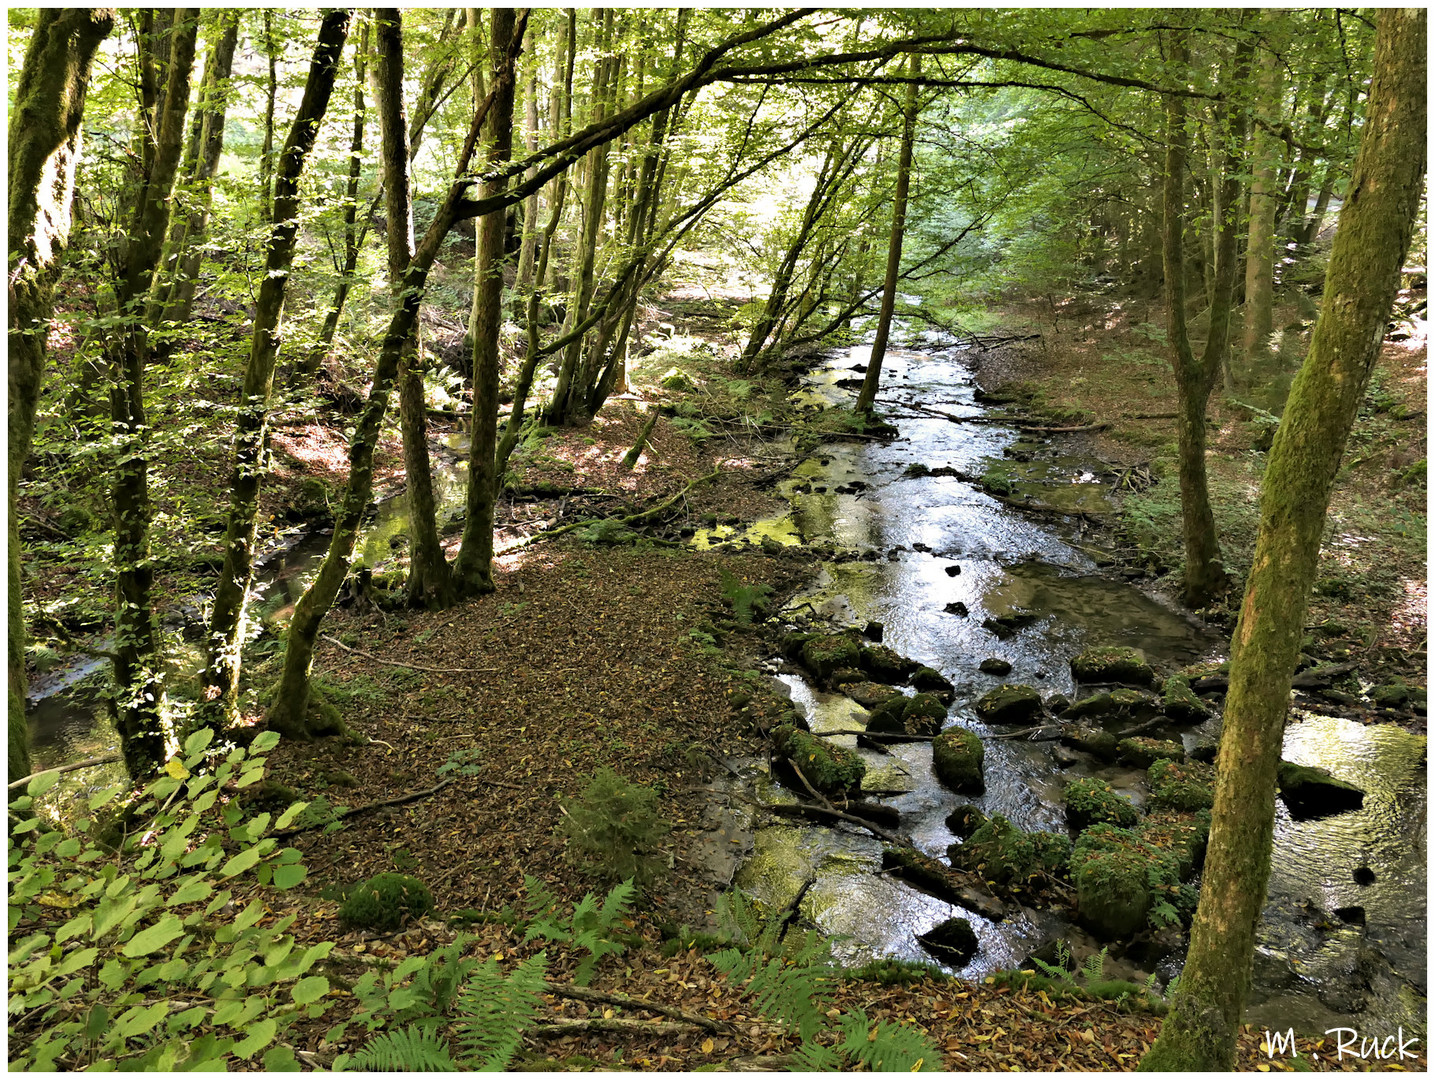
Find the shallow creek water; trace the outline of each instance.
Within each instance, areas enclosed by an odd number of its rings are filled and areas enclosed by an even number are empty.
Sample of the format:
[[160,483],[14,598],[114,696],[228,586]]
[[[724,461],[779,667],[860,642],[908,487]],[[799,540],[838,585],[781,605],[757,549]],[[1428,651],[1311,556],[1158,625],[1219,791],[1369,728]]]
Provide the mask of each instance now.
[[[1138,646],[1160,670],[1223,654],[1224,641],[1162,601],[1101,573],[1083,547],[1080,519],[1024,515],[955,477],[908,477],[911,462],[980,475],[1018,438],[1014,429],[983,423],[961,423],[910,408],[912,402],[957,417],[984,417],[960,349],[887,353],[882,398],[902,433],[890,442],[835,442],[818,448],[782,486],[792,510],[747,529],[749,539],[826,543],[867,557],[829,562],[787,608],[829,617],[841,625],[882,622],[884,644],[940,670],[957,688],[949,720],[985,737],[1009,732],[979,723],[970,707],[983,692],[1006,681],[1072,694],[1068,658],[1088,645]],[[1425,739],[1395,728],[1309,715],[1287,729],[1285,758],[1326,768],[1368,790],[1364,810],[1315,821],[1294,823],[1279,803],[1273,869],[1248,1020],[1318,1030],[1344,1022],[1423,1024],[1425,981]],[[768,904],[785,908],[806,887],[800,910],[826,932],[842,936],[837,952],[851,962],[881,956],[932,962],[914,938],[954,914],[970,919],[981,949],[961,974],[972,978],[1015,963],[1068,928],[1052,913],[1028,910],[995,924],[880,874],[881,843],[857,829],[784,824],[761,828],[734,882]],[[970,801],[1027,829],[1065,830],[1060,792],[1068,779],[1096,771],[1139,804],[1145,801],[1144,772],[1079,764],[1063,770],[1053,761],[1050,742],[987,738],[984,796],[957,796],[934,780],[928,743],[894,744],[889,755],[858,749],[869,767],[864,787],[902,812],[902,828],[925,853],[941,858],[954,840],[943,821],[954,806]],[[1025,489],[1043,502],[1095,514],[1110,510],[1096,464],[1049,453],[1025,471],[1043,481]],[[867,712],[844,696],[817,691],[799,674],[777,676],[816,732],[862,728]],[[837,383],[859,378],[866,347],[833,356],[799,395],[814,404],[847,404],[853,395]],[[1355,905],[1364,907],[1365,925],[1317,931],[1310,904],[1324,912]],[[1015,615],[1033,620],[1003,640],[981,625],[987,618]],[[995,655],[1013,665],[1001,678],[978,672],[979,661]],[[1215,721],[1181,733],[1188,745],[1215,735]],[[700,547],[730,539],[742,530],[718,530],[698,537]],[[1364,864],[1377,874],[1373,886],[1357,885],[1352,872]],[[1179,970],[1180,956],[1171,956],[1156,969],[1166,979]],[[762,779],[767,799],[792,798]],[[965,617],[944,610],[958,600],[968,609]],[[854,736],[833,736],[855,750]]]

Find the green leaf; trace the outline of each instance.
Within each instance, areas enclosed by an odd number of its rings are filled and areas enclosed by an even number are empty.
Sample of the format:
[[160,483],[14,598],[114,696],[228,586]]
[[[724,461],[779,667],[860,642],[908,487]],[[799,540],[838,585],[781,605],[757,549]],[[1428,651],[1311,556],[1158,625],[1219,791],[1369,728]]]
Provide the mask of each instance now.
[[273,731],[264,731],[251,742],[249,750],[251,755],[263,754],[274,748],[280,740],[280,733]]
[[87,1039],[97,1040],[106,1032],[110,1021],[110,1012],[103,1003],[95,1002],[87,1016],[84,1028],[84,1034]]
[[235,1046],[233,1051],[236,1056],[247,1059],[273,1041],[277,1033],[277,1021],[272,1016],[258,1021],[246,1029],[243,1039]]
[[52,788],[59,781],[61,774],[56,770],[49,770],[38,774],[28,782],[26,793],[32,799],[37,798]]
[[160,922],[137,933],[121,950],[122,954],[131,958],[146,955],[160,949],[183,933],[183,927],[180,919],[172,914],[163,918]]
[[273,878],[273,887],[279,890],[283,890],[291,888],[303,881],[307,874],[306,868],[301,864],[275,867]]
[[253,867],[261,858],[260,850],[257,846],[243,850],[228,860],[218,873],[222,877],[232,877]]
[[91,947],[70,953],[66,956],[54,974],[58,976],[66,975],[92,964],[98,955],[98,948]]
[[87,932],[91,928],[92,918],[90,912],[84,912],[70,919],[55,932],[55,942],[59,943]]
[[207,749],[214,737],[213,728],[203,727],[190,734],[184,743],[184,754],[187,761],[200,755]]
[[213,887],[208,880],[198,875],[183,879],[183,882],[167,900],[166,906],[172,906],[200,901],[206,899],[213,891]]
[[311,976],[300,980],[293,986],[292,995],[295,1003],[301,1005],[307,1005],[319,999],[329,992],[330,987],[328,979],[323,976]]
[[263,812],[246,824],[247,837],[250,842],[256,842],[262,837],[269,826],[272,816],[269,812]]
[[298,801],[290,804],[282,813],[275,823],[276,830],[282,830],[291,824],[309,803],[308,801]]
[[265,1054],[262,1060],[263,1068],[267,1071],[300,1071],[300,1066],[295,1057],[293,1049],[285,1044],[269,1049]]

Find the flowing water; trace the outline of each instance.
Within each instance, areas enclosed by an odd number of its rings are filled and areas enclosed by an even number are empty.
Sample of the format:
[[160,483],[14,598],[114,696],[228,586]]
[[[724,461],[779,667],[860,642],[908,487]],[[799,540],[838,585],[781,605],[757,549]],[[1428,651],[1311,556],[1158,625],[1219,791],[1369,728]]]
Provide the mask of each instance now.
[[[1073,692],[1068,658],[1085,647],[1111,644],[1137,646],[1161,670],[1221,655],[1225,642],[1168,604],[1098,570],[1083,542],[1081,518],[1026,515],[952,476],[909,476],[911,463],[978,476],[992,468],[1011,473],[1002,456],[1018,433],[996,424],[955,422],[947,417],[984,418],[961,349],[887,353],[882,402],[902,429],[891,442],[833,442],[801,462],[783,488],[791,511],[755,525],[748,537],[833,545],[840,553],[788,607],[851,625],[882,622],[884,644],[940,670],[957,688],[949,722],[994,735],[970,710],[978,696],[1002,682],[1027,683],[1048,692]],[[1285,758],[1324,767],[1368,791],[1364,810],[1314,821],[1294,822],[1279,805],[1272,874],[1248,1020],[1315,1030],[1353,1021],[1423,1026],[1425,982],[1425,739],[1397,729],[1309,715],[1287,729]],[[931,962],[914,937],[957,913],[971,920],[981,949],[961,974],[971,978],[1015,963],[1068,928],[1052,913],[1027,910],[996,924],[880,874],[881,843],[856,830],[783,824],[760,829],[735,883],[779,909],[802,894],[801,912],[840,939],[838,953],[853,961],[884,956]],[[1144,771],[1080,764],[1062,770],[1052,758],[1052,743],[1003,738],[985,740],[987,791],[977,798],[952,794],[934,779],[928,743],[895,744],[888,755],[859,749],[870,770],[863,787],[902,811],[902,828],[922,851],[941,858],[953,840],[944,818],[958,804],[971,802],[1026,829],[1065,830],[1060,792],[1068,778],[1097,772],[1139,804],[1145,800]],[[1099,465],[1047,450],[1016,470],[1014,493],[1088,515],[1111,511]],[[846,697],[817,691],[800,675],[782,674],[779,680],[817,732],[861,728],[867,713]],[[813,405],[849,404],[866,347],[833,357],[798,396]],[[1363,907],[1364,926],[1317,929],[1325,912]],[[1000,639],[982,623],[1006,615],[1025,620],[1017,631]],[[981,659],[1007,659],[1013,670],[1002,678],[979,672]],[[1213,720],[1181,734],[1189,745],[1215,736]],[[1353,877],[1359,865],[1375,872],[1375,883],[1362,887]],[[729,531],[698,536],[700,547],[732,538]],[[1174,955],[1156,970],[1168,978],[1180,968]],[[854,736],[833,736],[855,750]],[[947,610],[960,601],[966,615]]]

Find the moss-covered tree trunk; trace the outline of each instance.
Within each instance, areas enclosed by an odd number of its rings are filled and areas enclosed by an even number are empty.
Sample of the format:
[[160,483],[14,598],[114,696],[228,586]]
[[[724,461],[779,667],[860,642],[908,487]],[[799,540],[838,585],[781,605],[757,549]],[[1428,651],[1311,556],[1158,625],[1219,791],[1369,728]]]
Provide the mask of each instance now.
[[54,290],[68,240],[75,175],[80,152],[82,116],[93,58],[102,40],[111,32],[116,17],[113,9],[40,9],[15,88],[9,131],[8,384],[8,774],[10,781],[30,774],[25,704],[24,625],[21,551],[18,526],[19,478],[32,445],[36,412],[46,363],[48,329],[53,312]]
[[1424,10],[1383,9],[1378,13],[1375,65],[1363,137],[1330,257],[1322,308],[1307,357],[1294,383],[1270,456],[1262,487],[1261,520],[1253,564],[1234,637],[1208,854],[1185,970],[1160,1036],[1142,1062],[1142,1069],[1174,1071],[1228,1070],[1234,1066],[1236,1037],[1250,981],[1256,929],[1263,907],[1270,866],[1276,776],[1289,700],[1290,674],[1297,661],[1308,596],[1314,579],[1327,505],[1348,436],[1376,359],[1421,200],[1426,151],[1426,18]]
[[236,719],[242,645],[245,638],[245,610],[252,581],[257,512],[275,368],[281,345],[281,323],[299,228],[300,178],[328,106],[349,26],[349,11],[340,9],[325,12],[300,106],[280,158],[273,182],[274,212],[266,259],[266,274],[261,282],[235,435],[235,463],[230,485],[230,510],[225,540],[225,560],[217,587],[209,624],[203,712],[206,722],[222,726]]
[[[1168,329],[1178,400],[1179,479],[1182,505],[1186,603],[1194,608],[1206,605],[1225,588],[1226,580],[1209,499],[1206,468],[1206,410],[1220,363],[1210,364],[1212,357],[1209,347],[1198,360],[1192,348],[1186,321],[1186,288],[1184,188],[1188,141],[1185,100],[1177,94],[1166,96],[1167,147],[1163,191],[1163,264],[1168,314]],[[1183,30],[1174,32],[1170,53],[1173,66],[1180,71],[1189,61]],[[1224,269],[1233,273],[1233,260]]]
[[[477,274],[481,288],[473,341],[473,400],[466,518],[454,572],[459,591],[468,596],[492,591],[493,517],[498,484],[495,469],[497,442],[497,413],[500,375],[498,341],[502,320],[504,213],[499,211],[480,218]],[[501,164],[511,156],[514,85],[513,63],[515,26],[513,9],[491,9],[490,44],[493,96],[489,132],[489,164]],[[485,183],[482,196],[500,195],[506,185],[502,180]]]
[[[1268,355],[1273,325],[1273,272],[1275,253],[1275,226],[1277,203],[1277,161],[1281,144],[1279,139],[1264,128],[1257,128],[1252,154],[1253,173],[1251,183],[1246,267],[1243,348],[1246,364],[1252,368]],[[1280,110],[1280,59],[1270,47],[1263,47],[1259,52],[1256,115],[1268,120]]]
[[[271,728],[292,738],[308,738],[338,730],[330,718],[309,722],[311,666],[318,630],[348,572],[372,488],[375,449],[391,391],[395,384],[404,346],[416,325],[429,273],[446,236],[473,201],[464,198],[472,182],[467,176],[481,128],[497,94],[491,94],[475,112],[455,164],[455,177],[411,261],[384,336],[368,398],[355,426],[349,449],[349,478],[335,520],[330,546],[313,581],[298,602],[289,626],[281,677],[265,717]],[[516,32],[503,62],[509,75],[510,93],[516,43],[522,32]]]
[[[114,293],[117,321],[103,349],[110,372],[111,433],[115,456],[111,488],[111,509],[114,527],[113,559],[116,573],[116,605],[113,660],[115,695],[113,706],[126,767],[132,778],[141,779],[155,772],[164,761],[167,724],[159,631],[152,603],[154,570],[150,550],[149,526],[152,515],[148,468],[150,437],[144,398],[144,374],[152,351],[144,316],[170,218],[172,193],[181,155],[198,26],[198,9],[175,9],[168,34],[167,62],[154,65],[167,76],[156,84],[154,126],[142,137],[148,170],[140,174],[126,235],[120,247]],[[157,39],[141,37],[142,47]],[[142,54],[142,69],[151,67]]]
[[[448,607],[454,600],[450,570],[443,553],[436,522],[431,463],[428,448],[422,357],[416,321],[402,356],[399,373],[399,407],[406,480],[410,551],[407,598],[410,605],[437,608]],[[414,229],[409,167],[409,130],[403,102],[404,47],[401,11],[383,8],[375,14],[377,53],[375,70],[376,108],[380,123],[380,140],[386,211],[389,278],[396,296],[414,255]]]
[[224,150],[224,120],[229,100],[229,73],[234,64],[234,50],[239,41],[239,11],[227,11],[220,14],[219,37],[204,64],[204,80],[200,83],[199,104],[190,128],[191,147],[185,151],[182,187],[190,204],[189,213],[178,215],[170,225],[170,236],[165,257],[165,274],[160,280],[150,315],[152,322],[186,323],[194,303],[194,292],[199,280],[199,267],[204,258],[204,236],[209,228],[209,211],[213,201],[214,174],[219,170],[219,159]]
[[[889,236],[889,247],[882,299],[871,355],[860,392],[854,406],[855,412],[870,412],[874,406],[893,316],[905,229],[905,221],[910,182],[917,111],[917,82],[914,77],[907,86],[907,90],[899,155],[892,224]],[[908,74],[913,77],[920,75],[920,55],[915,52],[909,55]]]

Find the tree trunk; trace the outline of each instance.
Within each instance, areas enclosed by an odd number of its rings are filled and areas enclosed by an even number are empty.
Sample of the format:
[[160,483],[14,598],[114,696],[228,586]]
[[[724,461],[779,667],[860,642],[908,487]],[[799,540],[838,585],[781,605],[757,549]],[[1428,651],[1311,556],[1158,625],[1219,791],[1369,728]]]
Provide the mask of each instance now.
[[237,700],[248,593],[252,584],[257,507],[263,469],[263,452],[269,437],[268,414],[275,366],[281,343],[280,327],[298,234],[299,181],[329,102],[349,26],[349,11],[337,8],[324,15],[299,110],[279,161],[273,187],[274,221],[268,244],[265,276],[261,283],[243,388],[243,404],[236,421],[235,461],[230,490],[231,505],[225,541],[225,561],[216,590],[210,622],[202,715],[206,723],[222,727],[237,720]]
[[1270,868],[1276,774],[1289,702],[1290,675],[1298,656],[1309,591],[1314,580],[1329,497],[1350,430],[1377,356],[1422,197],[1426,125],[1426,22],[1424,10],[1383,9],[1378,12],[1375,66],[1362,142],[1330,258],[1322,308],[1308,356],[1294,384],[1270,456],[1262,486],[1261,520],[1253,566],[1233,641],[1209,847],[1187,961],[1171,1011],[1141,1068],[1155,1071],[1231,1070]]
[[[879,384],[881,368],[886,351],[895,304],[904,235],[917,111],[917,83],[915,79],[907,84],[906,104],[899,156],[896,189],[883,294],[874,343],[861,390],[854,406],[854,412],[872,412]],[[908,71],[910,76],[920,76],[920,54],[914,52],[909,56]]]
[[[1276,178],[1280,141],[1266,130],[1258,128],[1252,153],[1253,175],[1251,185],[1246,269],[1243,350],[1248,367],[1253,368],[1269,355],[1273,323],[1273,275],[1275,251]],[[1256,107],[1257,115],[1269,117],[1278,109],[1280,60],[1269,48],[1261,49]]]
[[[473,400],[466,518],[454,572],[460,593],[472,596],[492,591],[493,520],[497,488],[495,469],[497,441],[497,414],[500,372],[498,342],[503,317],[502,302],[505,213],[500,211],[481,217],[477,275],[481,287],[473,344]],[[512,65],[515,25],[513,8],[491,9],[490,51],[494,98],[490,116],[489,164],[505,163],[511,155],[514,76]],[[504,181],[485,183],[482,194],[488,197],[503,192]]]
[[[1209,329],[1202,360],[1202,367],[1212,386],[1221,373],[1226,374],[1228,390],[1232,381],[1229,342],[1236,276],[1241,187],[1239,166],[1246,137],[1247,117],[1243,101],[1228,100],[1216,110],[1218,149],[1213,155],[1214,163],[1211,181],[1213,201],[1213,270],[1210,281],[1210,310]],[[1242,42],[1236,48],[1226,86],[1237,87],[1247,85],[1252,47],[1249,42]]]
[[[521,310],[525,304],[524,297],[531,286],[536,259],[538,228],[537,223],[539,194],[536,190],[524,201],[523,230],[515,287],[515,308]],[[531,156],[538,148],[539,111],[538,106],[538,68],[537,53],[538,35],[535,27],[528,50],[528,76],[525,92],[525,149]],[[530,169],[527,174],[530,179],[537,169]]]
[[[1187,141],[1185,100],[1178,95],[1167,95],[1167,150],[1163,194],[1164,216],[1163,268],[1165,280],[1173,369],[1178,395],[1179,470],[1185,556],[1185,601],[1190,607],[1203,607],[1223,590],[1226,582],[1208,492],[1206,468],[1206,408],[1220,366],[1212,367],[1210,344],[1199,363],[1193,352],[1186,323],[1186,281],[1183,230],[1185,226],[1183,183],[1187,154]],[[1178,71],[1189,62],[1183,31],[1175,31],[1170,60]],[[1233,258],[1225,267],[1234,274]]]
[[18,521],[18,480],[31,447],[47,352],[47,337],[53,310],[55,285],[68,240],[75,175],[80,153],[82,115],[93,58],[102,40],[111,32],[115,18],[113,9],[40,9],[16,86],[9,133],[8,405],[8,774],[11,781],[30,773],[25,703],[26,683],[24,660],[25,629],[22,599],[22,559]]
[[275,126],[275,111],[277,92],[277,60],[273,33],[272,10],[265,8],[263,15],[264,35],[268,66],[267,91],[264,130],[265,134],[260,157],[261,214],[264,221],[272,221],[271,207],[272,175],[274,170],[273,153]]
[[[399,401],[409,520],[410,560],[406,597],[411,605],[442,609],[453,601],[450,571],[442,550],[436,523],[431,464],[428,449],[422,361],[417,322],[403,352],[399,374]],[[413,215],[410,188],[408,127],[403,104],[403,46],[401,14],[397,9],[381,9],[376,16],[378,55],[376,66],[376,108],[379,116],[386,211],[389,278],[395,295],[401,289],[414,253]]]
[[212,186],[222,152],[231,67],[238,37],[239,11],[223,13],[225,22],[207,63],[194,125],[198,134],[197,144],[184,183],[195,203],[188,214],[177,222],[171,231],[170,250],[166,268],[170,278],[154,313],[155,320],[183,324],[189,320],[203,254],[203,241],[208,225],[212,200]]

